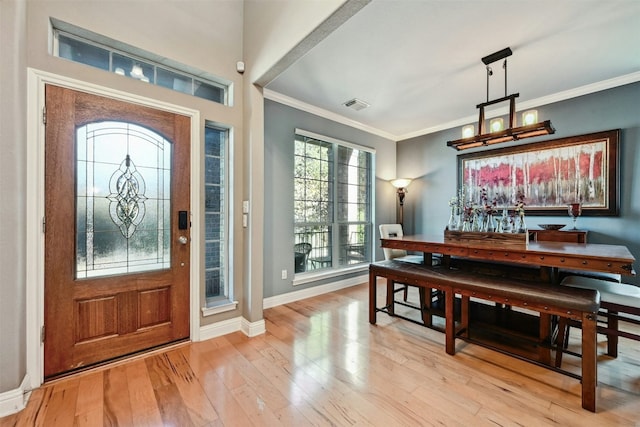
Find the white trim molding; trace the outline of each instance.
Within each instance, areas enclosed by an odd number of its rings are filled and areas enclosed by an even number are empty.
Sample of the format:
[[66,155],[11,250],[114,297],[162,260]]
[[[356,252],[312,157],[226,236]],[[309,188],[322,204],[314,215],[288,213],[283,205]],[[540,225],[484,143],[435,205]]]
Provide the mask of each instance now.
[[31,381],[28,374],[26,374],[19,388],[0,393],[0,417],[2,417],[17,413],[25,408],[31,392]]
[[271,308],[277,306],[316,296],[342,289],[368,282],[368,274],[365,274],[322,285],[316,286],[267,298],[263,299],[263,309]]
[[250,322],[242,317],[237,317],[206,325],[201,327],[199,335],[201,341],[218,337],[239,331],[240,331],[249,337],[252,337],[266,333],[264,318],[257,322]]

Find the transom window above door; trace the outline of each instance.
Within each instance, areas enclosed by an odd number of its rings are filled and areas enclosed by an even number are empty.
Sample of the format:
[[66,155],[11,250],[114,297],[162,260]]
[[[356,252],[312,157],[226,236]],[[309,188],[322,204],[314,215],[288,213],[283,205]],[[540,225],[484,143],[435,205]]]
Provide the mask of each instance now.
[[140,49],[52,18],[53,38],[53,55],[104,70],[120,75],[163,87],[229,106],[229,87],[230,83],[207,73]]

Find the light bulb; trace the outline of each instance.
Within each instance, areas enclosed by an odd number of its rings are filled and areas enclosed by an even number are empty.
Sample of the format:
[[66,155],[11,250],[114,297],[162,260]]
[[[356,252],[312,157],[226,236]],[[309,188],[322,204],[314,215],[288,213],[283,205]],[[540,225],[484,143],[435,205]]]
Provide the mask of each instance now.
[[537,110],[527,110],[529,111],[525,111],[522,115],[522,122],[523,126],[530,125],[537,123],[538,119],[538,114]]

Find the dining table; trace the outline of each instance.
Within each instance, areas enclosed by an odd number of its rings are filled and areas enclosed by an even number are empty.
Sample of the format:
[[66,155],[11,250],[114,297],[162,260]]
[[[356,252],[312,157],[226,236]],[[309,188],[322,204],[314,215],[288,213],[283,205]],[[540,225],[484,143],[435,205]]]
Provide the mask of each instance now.
[[521,247],[503,246],[498,241],[494,244],[448,241],[443,234],[423,234],[419,235],[406,235],[399,237],[381,238],[381,244],[383,248],[399,249],[423,253],[425,262],[430,264],[433,259],[433,254],[440,254],[443,258],[443,262],[447,263],[452,256],[472,260],[500,263],[509,263],[535,267],[540,267],[544,278],[552,282],[557,282],[559,271],[565,269],[585,272],[618,274],[622,276],[632,276],[636,274],[634,267],[635,258],[626,246],[594,243],[580,243],[545,241],[526,242]]
[[[458,261],[479,262],[486,269],[504,270],[511,273],[526,270],[534,272],[536,280],[558,285],[563,274],[593,274],[632,276],[636,274],[634,267],[635,258],[626,246],[594,243],[580,243],[549,241],[525,241],[519,246],[488,240],[463,241],[447,239],[444,234],[405,235],[380,239],[382,248],[398,249],[424,253],[423,263],[432,266],[436,259],[446,268],[455,262],[456,269],[462,264]],[[541,314],[538,321],[539,338],[553,336],[554,323],[551,316]],[[542,364],[551,364],[549,349],[541,349],[539,357]],[[515,269],[504,268],[515,265]]]

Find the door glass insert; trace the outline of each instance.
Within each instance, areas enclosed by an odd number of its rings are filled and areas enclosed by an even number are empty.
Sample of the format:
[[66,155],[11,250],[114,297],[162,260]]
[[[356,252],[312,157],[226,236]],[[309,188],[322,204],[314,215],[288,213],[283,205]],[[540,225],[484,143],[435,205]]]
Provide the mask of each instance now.
[[76,130],[76,278],[86,278],[170,268],[170,196],[172,143],[157,133],[133,123],[108,121],[87,124]]

